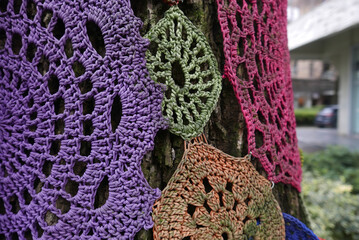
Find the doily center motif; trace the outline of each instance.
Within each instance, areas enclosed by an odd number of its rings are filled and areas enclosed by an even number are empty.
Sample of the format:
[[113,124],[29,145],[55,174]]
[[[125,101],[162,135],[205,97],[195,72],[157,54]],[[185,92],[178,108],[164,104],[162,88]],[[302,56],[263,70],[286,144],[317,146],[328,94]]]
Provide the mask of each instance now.
[[189,145],[178,168],[163,191],[161,198],[155,203],[153,212],[154,226],[154,239],[258,239],[284,239],[284,223],[279,206],[271,192],[271,184],[255,170],[248,158],[234,158],[207,144],[197,142]]

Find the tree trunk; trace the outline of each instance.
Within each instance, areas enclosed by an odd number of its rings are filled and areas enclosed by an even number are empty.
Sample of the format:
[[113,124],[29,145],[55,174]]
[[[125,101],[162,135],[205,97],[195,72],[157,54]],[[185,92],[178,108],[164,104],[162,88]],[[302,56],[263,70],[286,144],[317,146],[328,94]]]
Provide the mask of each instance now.
[[[222,91],[217,105],[212,115],[210,120],[205,128],[204,132],[210,144],[226,153],[236,157],[245,156],[247,153],[247,148],[246,125],[232,87],[228,79],[223,79]],[[155,147],[152,153],[148,154],[143,161],[142,166],[143,172],[151,187],[163,190],[174,172],[182,157],[184,150],[184,143],[181,138],[172,134],[167,130],[163,130],[158,133],[155,140]],[[185,0],[179,7],[185,14],[205,35],[216,57],[221,72],[223,73],[224,59],[222,34],[217,17],[217,6],[215,0]],[[298,191],[290,185],[277,183],[273,189],[273,193],[283,211],[296,217],[308,225],[305,210]],[[170,7],[159,0],[131,0],[132,7],[136,16],[140,18],[144,23],[141,33],[143,35],[156,23],[163,17],[165,12]],[[136,239],[152,239],[152,231],[142,231],[137,234]],[[262,175],[267,176],[260,163],[257,159],[253,159],[252,162],[256,168]]]

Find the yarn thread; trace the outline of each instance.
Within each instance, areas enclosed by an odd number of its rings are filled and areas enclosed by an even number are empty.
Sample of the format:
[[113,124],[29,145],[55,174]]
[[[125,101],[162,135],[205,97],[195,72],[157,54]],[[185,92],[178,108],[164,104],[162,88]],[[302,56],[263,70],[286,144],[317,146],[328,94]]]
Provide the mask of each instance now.
[[286,1],[279,1],[271,0],[267,1],[229,0],[216,0],[218,7],[218,17],[223,36],[224,51],[225,59],[224,76],[230,80],[239,103],[246,122],[248,150],[252,152],[254,157],[258,158],[268,175],[268,178],[276,183],[280,182],[293,185],[299,192],[302,173],[295,128],[296,126],[293,107],[293,94],[290,75],[289,54],[287,43],[287,35]]
[[[9,1],[0,14],[0,239],[132,239],[141,228],[150,229],[153,224],[151,216],[153,202],[161,195],[159,189],[151,189],[140,169],[143,156],[154,147],[154,138],[157,131],[165,125],[161,114],[162,86],[151,81],[145,63],[145,51],[150,43],[138,34],[142,23],[133,13],[128,0],[89,1],[55,0],[20,1],[20,6]],[[100,32],[91,35],[94,29]]]
[[197,29],[177,6],[172,6],[165,14],[164,18],[159,21],[145,36],[151,41],[150,47],[146,53],[147,65],[151,78],[156,82],[165,84],[167,88],[162,104],[162,109],[164,117],[169,120],[169,130],[173,133],[180,136],[185,140],[189,140],[201,134],[215,107],[221,90],[221,78],[214,55],[205,37],[201,31]]
[[183,158],[174,174],[163,191],[161,197],[153,206],[154,232],[154,239],[254,239],[284,239],[285,235],[284,222],[279,206],[272,194],[271,183],[258,173],[250,162],[249,157],[237,158],[230,156],[200,140],[196,139],[191,143],[186,143],[186,149]]
[[283,213],[283,217],[285,221],[285,224],[286,240],[319,240],[319,239],[307,226],[297,219],[289,214]]

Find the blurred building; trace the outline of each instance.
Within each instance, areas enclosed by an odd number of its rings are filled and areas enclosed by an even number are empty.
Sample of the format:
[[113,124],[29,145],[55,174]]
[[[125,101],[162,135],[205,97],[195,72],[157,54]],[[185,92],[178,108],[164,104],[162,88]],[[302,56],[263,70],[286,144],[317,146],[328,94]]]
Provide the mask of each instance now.
[[321,3],[310,11],[291,22],[288,26],[288,33],[289,47],[292,60],[296,61],[303,60],[320,60],[333,63],[338,72],[339,81],[338,86],[338,103],[339,107],[338,128],[339,133],[344,134],[359,134],[359,0],[328,0]]
[[297,60],[295,59],[291,61],[291,73],[294,95],[294,108],[308,107],[312,107],[318,105],[332,105],[337,104],[337,74],[333,65],[329,63],[325,62],[321,60]]

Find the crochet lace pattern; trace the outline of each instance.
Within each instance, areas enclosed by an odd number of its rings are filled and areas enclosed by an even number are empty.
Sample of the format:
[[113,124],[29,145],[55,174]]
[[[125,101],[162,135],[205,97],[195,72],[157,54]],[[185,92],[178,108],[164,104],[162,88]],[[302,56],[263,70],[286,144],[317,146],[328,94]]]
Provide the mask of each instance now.
[[[154,147],[154,135],[162,125],[161,104],[163,87],[151,81],[145,63],[145,52],[149,43],[138,34],[142,23],[134,14],[127,0],[87,1],[55,0],[29,0],[25,1],[11,1],[4,7],[1,3],[0,25],[0,238],[15,239],[132,239],[141,228],[151,228],[153,224],[151,216],[153,202],[161,195],[159,189],[151,189],[141,172],[141,162],[144,155]],[[101,194],[98,189],[105,189]]]
[[290,184],[300,191],[301,173],[302,173],[295,129],[295,122],[293,106],[293,95],[290,76],[289,55],[287,44],[286,27],[287,23],[286,12],[286,1],[277,1],[273,0],[265,1],[231,0],[217,0],[218,10],[218,17],[223,35],[225,61],[224,76],[231,81],[246,122],[247,128],[248,151],[252,152],[253,156],[259,159],[270,180]]
[[171,7],[165,14],[164,18],[162,19],[147,33],[145,37],[150,39],[151,43],[149,49],[146,53],[147,65],[149,71],[152,79],[156,82],[166,84],[167,88],[162,105],[163,116],[169,121],[170,131],[186,140],[192,139],[202,133],[204,127],[208,121],[212,112],[216,105],[221,89],[221,76],[218,70],[216,59],[205,37],[190,21],[176,5]]
[[283,213],[284,221],[285,219],[285,224],[286,240],[319,240],[319,238],[308,228],[302,222],[290,215],[285,213]]
[[154,227],[154,239],[248,239],[284,239],[285,234],[284,221],[278,204],[272,194],[270,182],[258,173],[250,162],[248,156],[243,158],[235,158],[203,142],[195,142],[189,144],[176,171],[163,191],[160,199],[155,203],[153,211]]

